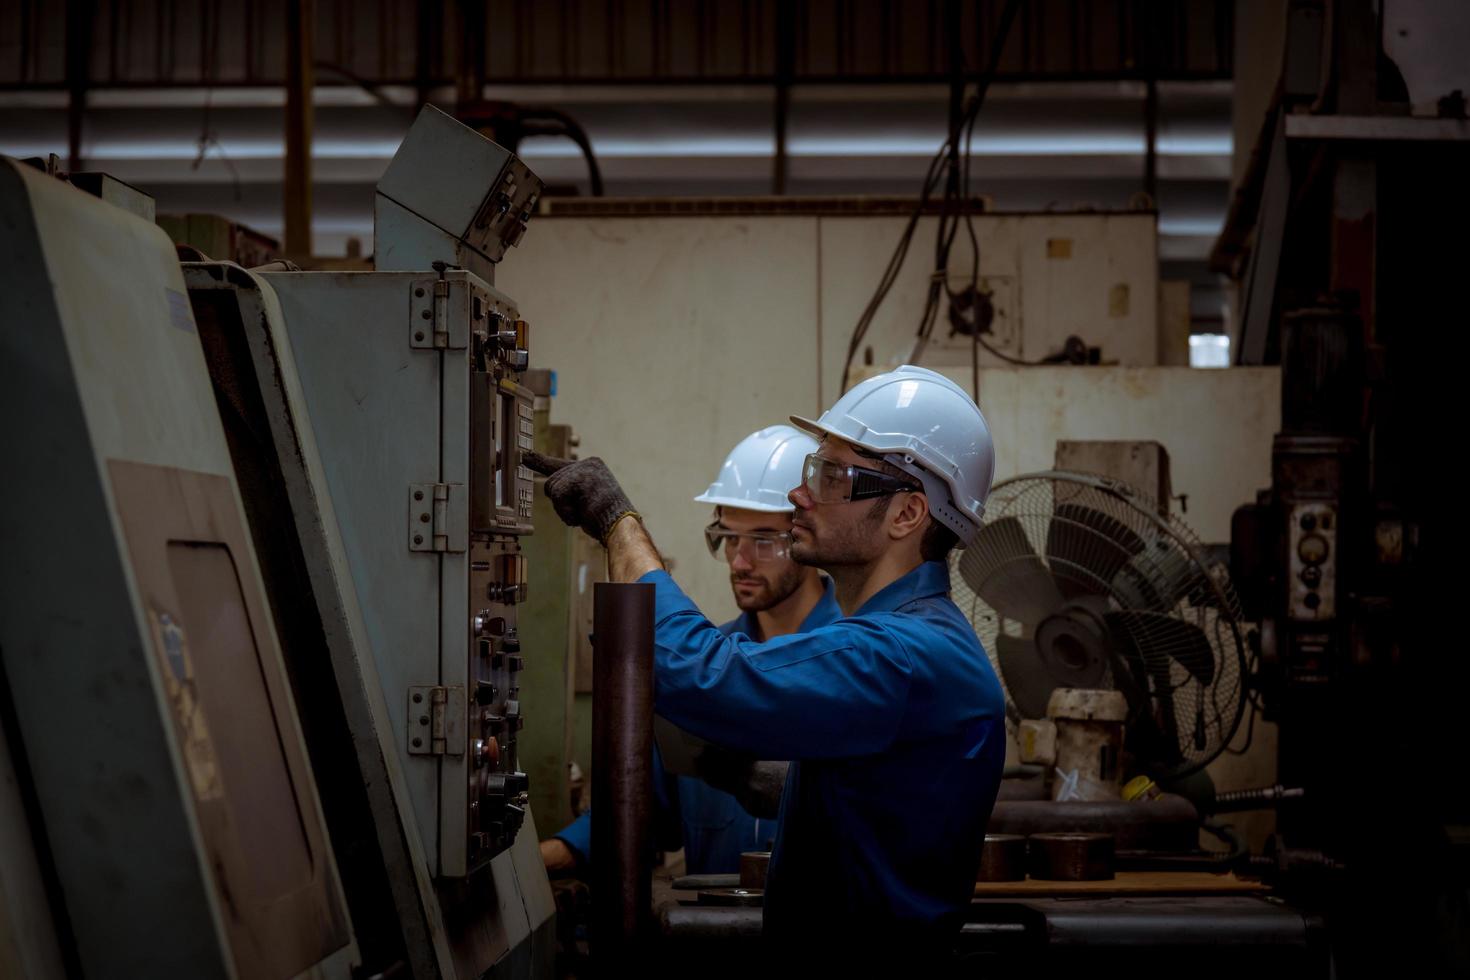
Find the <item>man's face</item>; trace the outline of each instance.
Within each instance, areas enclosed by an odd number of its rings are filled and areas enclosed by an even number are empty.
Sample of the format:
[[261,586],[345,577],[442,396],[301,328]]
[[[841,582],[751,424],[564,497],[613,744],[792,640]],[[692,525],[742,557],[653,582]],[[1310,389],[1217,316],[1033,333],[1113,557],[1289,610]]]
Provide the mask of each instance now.
[[[730,576],[733,594],[738,607],[744,612],[760,612],[772,608],[793,594],[800,586],[806,571],[788,556],[757,562],[754,547],[734,548],[729,557]],[[723,529],[741,534],[769,534],[790,533],[792,524],[789,515],[720,507],[716,523]]]
[[[888,545],[881,528],[893,496],[884,496],[873,499],[835,503],[816,503],[803,485],[791,490],[787,498],[797,507],[792,519],[793,542],[790,556],[797,562],[822,568],[865,564],[877,558]],[[857,453],[849,443],[832,436],[825,436],[816,455],[835,462],[874,468],[874,461]]]

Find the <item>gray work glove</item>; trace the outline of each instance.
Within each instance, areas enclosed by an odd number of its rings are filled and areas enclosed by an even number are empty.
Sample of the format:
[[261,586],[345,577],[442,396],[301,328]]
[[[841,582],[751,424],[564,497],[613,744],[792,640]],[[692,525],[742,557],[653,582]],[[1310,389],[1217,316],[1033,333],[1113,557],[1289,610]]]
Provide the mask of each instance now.
[[759,761],[721,747],[709,745],[695,759],[695,768],[700,778],[713,787],[732,795],[751,816],[761,819],[774,819],[778,817],[781,795],[789,766],[788,762]]
[[547,477],[544,489],[558,516],[569,526],[579,527],[600,543],[605,544],[613,528],[623,517],[632,516],[641,519],[614,476],[602,460],[597,457],[574,461],[547,456],[531,451],[523,451],[521,460],[530,469]]

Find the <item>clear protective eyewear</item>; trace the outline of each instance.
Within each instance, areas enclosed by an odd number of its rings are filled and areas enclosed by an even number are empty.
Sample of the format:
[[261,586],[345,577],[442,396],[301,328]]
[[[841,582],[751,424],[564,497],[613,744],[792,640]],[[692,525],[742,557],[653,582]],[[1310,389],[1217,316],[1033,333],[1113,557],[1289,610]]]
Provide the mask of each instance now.
[[741,553],[752,563],[763,563],[788,557],[792,538],[789,533],[779,532],[742,533],[728,530],[716,522],[705,527],[706,542],[712,556],[719,560],[730,562]]
[[803,484],[815,503],[838,503],[870,499],[900,492],[920,491],[922,487],[916,483],[877,470],[830,460],[813,453],[804,458]]

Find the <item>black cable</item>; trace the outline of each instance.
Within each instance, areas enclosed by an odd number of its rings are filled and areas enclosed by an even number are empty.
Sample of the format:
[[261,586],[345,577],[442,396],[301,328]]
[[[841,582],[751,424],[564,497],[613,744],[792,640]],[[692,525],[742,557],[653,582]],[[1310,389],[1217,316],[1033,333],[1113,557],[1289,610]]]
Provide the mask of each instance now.
[[[1244,699],[1249,708],[1249,716],[1247,720],[1246,739],[1245,743],[1240,749],[1236,750],[1227,745],[1225,749],[1226,753],[1237,756],[1244,756],[1252,745],[1256,716],[1263,713],[1263,707],[1259,699],[1258,692],[1249,689],[1247,677],[1242,677],[1240,681]],[[1253,675],[1258,671],[1260,653],[1256,652],[1246,670],[1247,675]]]
[[972,397],[978,407],[979,401],[979,356],[980,344],[979,275],[980,249],[973,223],[970,171],[972,158],[972,142],[974,126],[978,113],[971,120],[966,130],[961,191],[961,200],[967,232],[972,248],[971,302],[973,310],[973,321],[971,333]]
[[[977,81],[977,90],[971,101],[964,122],[964,143],[962,178],[959,183],[959,206],[972,247],[970,294],[977,304],[979,297],[979,271],[980,249],[973,223],[973,199],[970,182],[973,132],[979,112],[998,69],[998,65],[1012,21],[1020,6],[1019,2],[1010,2],[1003,11],[992,45],[986,70]],[[972,331],[972,368],[974,395],[978,404],[978,349],[982,348],[1004,362],[1019,366],[1038,366],[1045,361],[1028,361],[1003,353],[982,338],[977,308]],[[948,252],[955,234],[952,229],[945,245],[941,263],[936,264],[936,277],[942,271],[946,274],[945,289],[952,301],[959,295],[947,287]]]
[[1237,833],[1232,825],[1209,818],[1200,820],[1200,829],[1205,832],[1217,838],[1229,847],[1229,851],[1221,855],[1217,855],[1217,859],[1231,865],[1245,857],[1249,852],[1248,846],[1243,838]]
[[902,266],[919,219],[938,178],[943,172],[940,166],[948,146],[948,139],[929,165],[918,205],[911,214],[873,296],[862,313],[850,339],[843,371],[841,389],[846,390],[852,361],[880,305],[895,281]]
[[[940,178],[947,179],[935,241],[935,262],[917,332],[916,353],[920,353],[932,334],[943,296],[953,297],[947,282],[949,252],[963,219],[975,250],[972,259],[972,288],[978,297],[979,241],[974,231],[970,204],[969,173],[973,128],[993,78],[1021,0],[1009,0],[1001,13],[984,73],[978,79],[976,93],[968,100],[927,170],[919,198],[874,293],[855,326],[849,341],[840,387],[847,390],[853,360],[877,312],[900,272],[918,222]],[[982,346],[1005,361],[1019,364],[1028,363],[1001,354],[978,337],[978,321],[974,346]],[[956,148],[963,134],[965,141],[961,174],[954,174]],[[978,397],[978,351],[972,354]]]
[[[599,197],[604,195],[604,187],[599,165],[585,131],[572,117],[558,110],[544,107],[520,109],[520,119],[522,123],[539,119],[550,120],[561,125],[561,130],[554,135],[564,135],[572,140],[580,149],[587,165],[591,195]],[[527,135],[533,135],[528,131]]]
[[1250,750],[1253,740],[1255,719],[1259,711],[1256,704],[1247,700],[1250,707],[1249,716],[1247,721],[1246,738],[1245,744],[1238,750],[1226,745],[1225,753],[1236,756],[1243,756]]

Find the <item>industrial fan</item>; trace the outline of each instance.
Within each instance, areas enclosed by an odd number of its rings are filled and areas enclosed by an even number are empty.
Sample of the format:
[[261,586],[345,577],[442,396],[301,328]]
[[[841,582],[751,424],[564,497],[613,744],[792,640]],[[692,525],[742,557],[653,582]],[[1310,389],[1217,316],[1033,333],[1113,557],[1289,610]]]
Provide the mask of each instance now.
[[1155,779],[1177,778],[1203,767],[1229,743],[1242,716],[1245,657],[1239,628],[1240,608],[1223,567],[1206,568],[1195,535],[1177,519],[1162,515],[1157,504],[1122,483],[1086,473],[1048,472],[1016,477],[996,485],[987,503],[987,521],[974,543],[952,557],[955,601],[971,620],[1003,683],[1010,720],[1045,717],[1048,699],[1055,688],[1115,689],[1124,695],[1129,711],[1125,748]]

